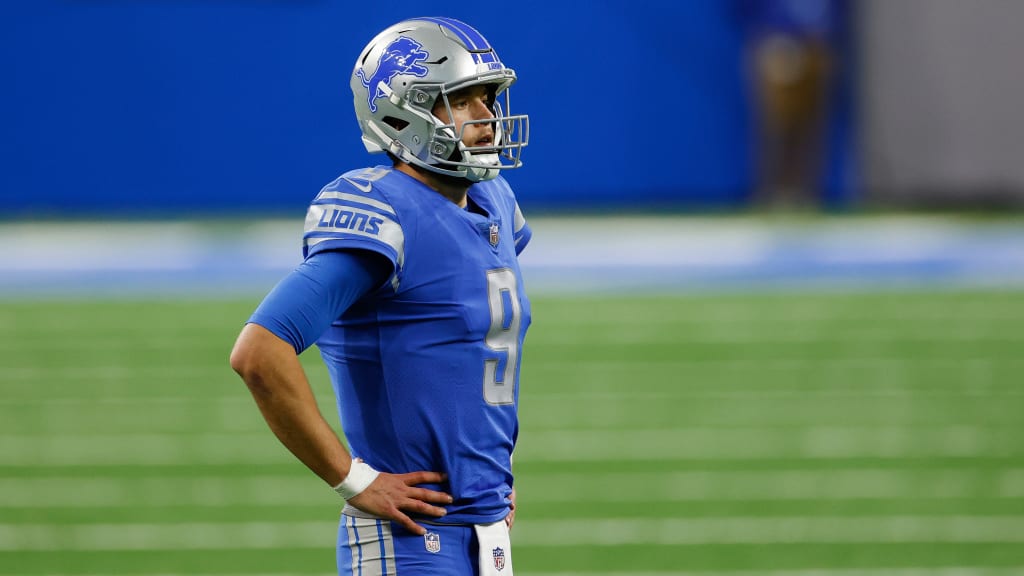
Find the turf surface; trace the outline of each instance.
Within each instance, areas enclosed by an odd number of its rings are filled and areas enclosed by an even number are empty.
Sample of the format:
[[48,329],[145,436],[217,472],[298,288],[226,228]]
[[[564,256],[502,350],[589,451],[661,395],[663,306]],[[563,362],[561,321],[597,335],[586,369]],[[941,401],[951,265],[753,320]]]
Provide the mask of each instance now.
[[[520,508],[513,536],[518,574],[696,574],[951,575],[1024,573],[1024,291],[890,291],[875,293],[774,293],[725,295],[537,297],[522,370],[521,433],[516,463]],[[338,500],[273,438],[227,359],[234,337],[257,300],[0,301],[0,574],[331,574]],[[302,355],[328,420],[337,421],[325,373],[314,349]]]

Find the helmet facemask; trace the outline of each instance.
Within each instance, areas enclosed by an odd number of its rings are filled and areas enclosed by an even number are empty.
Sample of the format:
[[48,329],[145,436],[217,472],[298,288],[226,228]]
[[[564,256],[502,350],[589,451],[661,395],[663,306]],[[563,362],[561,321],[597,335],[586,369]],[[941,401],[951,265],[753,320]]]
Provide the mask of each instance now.
[[[528,116],[509,114],[509,97],[508,82],[502,83],[489,83],[492,118],[465,121],[458,130],[454,123],[444,123],[438,116],[431,114],[436,123],[429,148],[428,169],[441,173],[465,178],[473,182],[495,179],[500,170],[517,168],[522,165],[521,156],[522,149],[528,142]],[[491,125],[492,141],[486,145],[467,145],[464,141],[465,132],[469,127]],[[449,98],[454,92],[471,87],[476,84],[464,84],[454,88],[441,90],[435,103],[440,103],[446,109],[448,118],[454,117]]]

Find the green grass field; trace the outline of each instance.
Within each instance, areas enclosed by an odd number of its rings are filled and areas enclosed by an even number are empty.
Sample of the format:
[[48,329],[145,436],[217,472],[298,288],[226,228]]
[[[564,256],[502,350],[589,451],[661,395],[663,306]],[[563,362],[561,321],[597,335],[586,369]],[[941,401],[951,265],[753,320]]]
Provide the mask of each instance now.
[[[1024,574],[1024,291],[795,293],[621,297],[537,297],[522,371],[520,443],[516,458],[520,508],[513,534],[515,567],[519,575],[636,574],[658,575],[749,574],[838,576]],[[335,494],[290,456],[267,429],[243,385],[226,364],[233,338],[257,300],[4,301],[0,311],[0,575],[334,574],[335,524],[340,503]],[[328,419],[337,421],[325,372],[314,349],[303,356]]]

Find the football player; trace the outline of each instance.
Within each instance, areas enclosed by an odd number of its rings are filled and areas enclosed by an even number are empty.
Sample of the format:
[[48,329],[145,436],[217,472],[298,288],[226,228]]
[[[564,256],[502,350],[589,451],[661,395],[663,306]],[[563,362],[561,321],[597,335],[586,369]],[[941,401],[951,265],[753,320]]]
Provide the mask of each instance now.
[[[502,171],[521,167],[521,153],[528,140],[528,117],[509,113],[508,88],[517,79],[478,30],[451,18],[427,17],[401,21],[378,34],[357,57],[351,80],[356,115],[367,151],[387,153],[392,163],[350,171],[324,187],[309,206],[303,240],[304,261],[267,295],[242,329],[231,355],[231,366],[245,381],[270,428],[292,453],[345,499],[338,535],[338,574],[459,575],[512,573],[509,537],[515,504],[511,458],[518,434],[517,404],[521,347],[532,316],[517,258],[532,236]],[[322,416],[297,356],[315,342],[331,378],[347,447]]]

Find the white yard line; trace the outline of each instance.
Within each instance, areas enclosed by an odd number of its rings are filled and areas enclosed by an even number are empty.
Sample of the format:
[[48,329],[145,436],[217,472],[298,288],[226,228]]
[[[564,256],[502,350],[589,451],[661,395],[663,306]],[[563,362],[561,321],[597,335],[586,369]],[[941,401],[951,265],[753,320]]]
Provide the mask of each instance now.
[[[1005,425],[990,427],[972,425],[936,426],[830,426],[814,425],[784,429],[759,427],[706,427],[643,429],[550,429],[524,432],[517,450],[519,461],[601,461],[613,458],[621,460],[763,459],[791,458],[796,459],[957,457],[1006,457],[1024,455],[1024,447]],[[169,434],[92,434],[84,433],[8,434],[0,437],[0,461],[6,466],[77,465],[256,464],[286,461],[269,432],[240,432],[236,433]]]
[[[724,544],[752,544],[997,543],[1024,543],[1024,516],[888,516],[884,517],[795,517],[773,518],[754,517],[675,519],[592,518],[575,520],[520,520],[513,534],[513,545],[540,547],[642,545],[670,546]],[[337,522],[318,522],[274,522],[139,524],[0,524],[0,550],[170,550],[299,548],[320,549],[334,545]]]
[[897,569],[889,568],[867,569],[831,569],[732,571],[696,571],[644,572],[532,572],[531,576],[1019,576],[1024,573],[1024,566],[991,568],[985,567],[908,568]]
[[[1018,457],[1024,454],[1024,447],[1006,426],[948,425],[878,426],[835,426],[815,425],[786,428],[704,426],[700,427],[645,429],[549,429],[523,432],[517,451],[518,461],[602,461],[614,458],[620,460],[753,459],[917,458],[932,457]],[[77,433],[7,434],[0,437],[0,461],[6,466],[78,465],[259,464],[287,461],[284,454],[268,432],[243,432],[235,433],[167,434]]]
[[[652,571],[608,572],[604,571],[584,572],[530,572],[530,576],[1018,576],[1024,573],[1024,565],[1005,567],[943,567],[923,568],[827,569],[767,570],[750,571],[746,570],[702,571]],[[319,573],[287,573],[233,574],[219,573],[215,574],[183,573],[131,573],[103,574],[90,572],[89,576],[338,576],[334,571]],[[72,575],[51,574],[47,576],[74,576]]]
[[830,544],[863,543],[1024,543],[1024,517],[1014,516],[975,517],[969,516],[887,516],[883,517],[784,517],[780,518],[748,517],[679,519],[620,519],[606,518],[566,520],[525,521],[516,525],[515,543],[534,546],[571,546],[575,545],[606,546],[629,544],[679,545],[817,543]]
[[517,459],[544,461],[599,461],[613,457],[622,460],[749,459],[778,458],[830,459],[839,458],[879,458],[1008,456],[1024,454],[1024,446],[1004,429],[969,426],[806,426],[785,430],[757,427],[739,428],[702,427],[638,430],[634,429],[614,430],[558,430],[524,431],[517,449]]
[[[914,500],[1024,499],[1024,468],[985,471],[969,469],[931,468],[921,470],[870,468],[849,470],[819,469],[647,472],[597,474],[553,473],[536,472],[517,478],[517,484],[536,504],[594,502],[623,503],[726,501],[837,501],[863,499],[888,500]],[[48,507],[76,508],[194,506],[213,507],[304,506],[330,506],[337,503],[334,494],[320,485],[313,475],[203,476],[170,477],[160,476],[75,478],[70,485],[67,476],[34,476],[0,478],[0,508],[25,509]],[[634,486],[640,489],[623,490],[621,486]]]
[[[631,572],[529,572],[529,576],[1019,576],[1024,573],[1024,566],[993,568],[965,566],[942,568],[899,568],[829,569],[825,568],[809,570],[765,570],[751,571],[747,570],[709,571]],[[198,574],[194,572],[182,573],[164,573],[156,574],[148,572],[137,573],[121,572],[114,574],[105,574],[90,572],[88,576],[337,576],[337,572],[309,573],[298,573],[279,572],[255,574]],[[51,574],[47,576],[79,576],[73,575]]]

